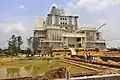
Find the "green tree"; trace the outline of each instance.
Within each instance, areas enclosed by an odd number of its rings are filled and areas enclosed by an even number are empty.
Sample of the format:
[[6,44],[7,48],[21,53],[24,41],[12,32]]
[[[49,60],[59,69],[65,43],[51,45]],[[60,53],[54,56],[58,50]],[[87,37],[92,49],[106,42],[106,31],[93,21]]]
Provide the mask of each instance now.
[[18,36],[17,39],[18,46],[17,50],[18,48],[18,53],[22,52],[21,51],[21,48],[20,48],[23,43],[21,36]]
[[26,56],[29,57],[29,56],[32,52],[30,48],[27,48]]
[[15,35],[11,35],[13,36],[8,40],[8,55],[15,56],[16,55],[17,57],[18,53],[19,52],[21,51],[20,46],[23,44],[21,36],[17,36],[17,38]]
[[27,51],[27,55],[29,58],[29,56],[32,52],[31,46],[32,42],[32,37],[28,37],[30,38],[27,38],[27,42],[28,46]]
[[3,51],[1,47],[0,49],[0,53],[1,55]]
[[37,54],[39,47],[40,41],[38,37],[34,37],[32,43],[33,54],[34,53],[33,55]]
[[29,49],[31,47],[32,37],[28,37],[30,38],[27,38],[27,42]]
[[17,46],[16,48],[17,44],[17,37],[16,39],[15,35],[11,35],[13,36],[8,40],[8,49],[9,53],[8,54],[13,56],[17,54]]

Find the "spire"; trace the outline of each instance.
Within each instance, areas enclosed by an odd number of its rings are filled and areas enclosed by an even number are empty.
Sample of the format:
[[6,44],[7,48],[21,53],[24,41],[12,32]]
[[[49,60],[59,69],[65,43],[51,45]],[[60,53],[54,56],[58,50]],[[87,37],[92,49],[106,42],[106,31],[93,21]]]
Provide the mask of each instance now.
[[64,9],[62,5],[60,5],[60,15],[65,15],[65,13]]
[[55,15],[65,15],[65,12],[62,6],[61,7],[61,4],[59,8],[56,8],[56,6],[52,6],[52,8],[50,14]]

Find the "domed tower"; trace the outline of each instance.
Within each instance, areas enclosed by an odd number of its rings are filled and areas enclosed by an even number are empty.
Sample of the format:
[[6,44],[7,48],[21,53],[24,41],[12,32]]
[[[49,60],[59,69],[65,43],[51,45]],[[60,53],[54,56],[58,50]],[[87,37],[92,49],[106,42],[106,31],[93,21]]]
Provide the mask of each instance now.
[[58,11],[56,7],[57,6],[53,6],[51,10],[50,14],[55,15],[57,15],[57,11]]

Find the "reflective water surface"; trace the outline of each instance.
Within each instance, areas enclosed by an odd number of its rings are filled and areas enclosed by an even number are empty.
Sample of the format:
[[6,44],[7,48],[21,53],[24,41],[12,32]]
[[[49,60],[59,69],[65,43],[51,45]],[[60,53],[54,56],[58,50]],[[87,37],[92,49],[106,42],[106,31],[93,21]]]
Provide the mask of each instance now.
[[33,76],[37,76],[41,74],[42,74],[40,70],[39,72],[40,68],[40,67],[35,66],[31,65],[27,66],[18,68],[0,68],[0,79],[4,79],[11,78],[20,77]]

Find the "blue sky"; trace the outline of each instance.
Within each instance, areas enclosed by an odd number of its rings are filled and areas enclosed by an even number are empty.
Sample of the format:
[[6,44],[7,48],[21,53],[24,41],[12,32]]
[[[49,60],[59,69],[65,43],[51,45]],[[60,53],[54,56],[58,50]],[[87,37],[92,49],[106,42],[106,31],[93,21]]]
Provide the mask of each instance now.
[[102,32],[103,38],[105,38],[107,41],[107,46],[119,47],[120,45],[120,36],[117,34],[120,34],[120,12],[120,0],[0,0],[0,38],[1,36],[0,42],[0,46],[2,47],[6,47],[7,43],[7,41],[12,34],[20,35],[22,36],[24,41],[26,41],[26,37],[28,37],[32,35],[34,28],[36,17],[37,16],[44,18],[49,12],[52,5],[56,5],[58,8],[61,4],[62,5],[66,12],[66,14],[78,15],[79,17],[79,27],[99,27],[101,24],[106,23],[106,27],[105,25],[100,31]]

